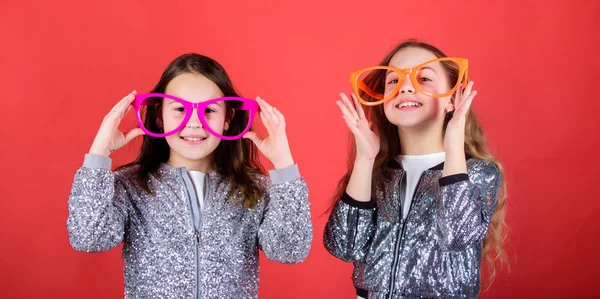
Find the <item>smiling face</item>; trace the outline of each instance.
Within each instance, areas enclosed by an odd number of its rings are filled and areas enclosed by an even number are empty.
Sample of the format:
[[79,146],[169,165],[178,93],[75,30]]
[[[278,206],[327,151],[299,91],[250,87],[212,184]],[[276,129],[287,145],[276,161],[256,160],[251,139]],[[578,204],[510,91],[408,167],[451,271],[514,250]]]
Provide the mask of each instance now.
[[[211,164],[214,160],[214,152],[221,140],[207,132],[198,118],[197,110],[195,108],[190,119],[184,127],[178,132],[169,136],[165,137],[170,148],[169,165],[184,166],[194,164],[201,160]],[[184,73],[172,79],[168,84],[164,92],[192,103],[197,103],[224,96],[222,92],[215,83],[202,75],[194,73]],[[163,100],[161,112],[162,119],[158,121],[160,126],[164,128],[164,132],[169,132],[179,126],[184,119],[185,111],[183,104],[167,98]],[[204,111],[200,111],[210,128],[217,133],[221,134],[228,129],[227,114],[227,109],[224,102],[216,102],[208,106]]]
[[[443,123],[446,112],[454,110],[451,100],[451,96],[439,98],[428,96],[418,91],[407,73],[404,78],[399,78],[395,72],[390,72],[386,75],[385,82],[385,96],[389,95],[399,83],[403,79],[397,96],[388,101],[384,105],[384,111],[387,119],[392,123],[402,129],[417,128]],[[446,71],[440,62],[436,62],[420,69],[416,75],[416,79],[422,89],[433,94],[440,94],[449,90],[448,76]],[[401,69],[412,68],[437,58],[433,53],[425,49],[414,47],[408,47],[397,52],[390,61],[389,66]]]

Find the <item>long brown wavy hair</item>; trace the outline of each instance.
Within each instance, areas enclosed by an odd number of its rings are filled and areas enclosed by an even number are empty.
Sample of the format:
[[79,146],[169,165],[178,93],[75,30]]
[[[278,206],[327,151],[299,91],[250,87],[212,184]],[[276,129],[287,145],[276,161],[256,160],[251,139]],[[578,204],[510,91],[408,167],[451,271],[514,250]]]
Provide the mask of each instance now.
[[[257,147],[248,138],[229,141],[225,140],[221,141],[215,151],[216,171],[231,183],[230,195],[237,189],[243,194],[243,205],[247,208],[254,208],[265,191],[257,182],[257,176],[265,171],[259,160]],[[215,83],[225,96],[239,96],[234,87],[225,69],[216,61],[208,57],[194,53],[182,55],[173,60],[165,69],[159,81],[151,91],[153,93],[165,93],[166,88],[170,81],[179,75],[186,73],[201,74]],[[158,138],[144,135],[141,149],[135,161],[120,168],[139,165],[137,181],[149,194],[153,193],[148,184],[150,175],[160,178],[158,171],[160,164],[168,161],[170,153],[170,148],[165,138]],[[145,118],[144,126],[150,130],[155,132],[159,130],[156,120],[162,116],[162,103],[155,106],[149,106],[144,110]],[[248,122],[249,114],[238,110],[230,120],[229,132],[233,135],[241,133]],[[228,108],[234,108],[229,106],[232,101],[227,101]]]
[[[507,257],[503,245],[506,238],[507,227],[505,221],[505,203],[507,196],[507,186],[502,165],[497,157],[492,154],[487,144],[486,137],[473,109],[471,108],[466,117],[465,142],[464,147],[465,153],[471,157],[489,161],[495,164],[501,172],[503,180],[501,193],[495,210],[492,215],[490,228],[483,241],[483,255],[488,264],[489,277],[488,286],[492,284],[497,274],[496,263],[498,262],[501,266],[508,263]],[[396,156],[400,154],[400,140],[397,126],[388,121],[384,113],[383,104],[378,106],[366,107],[366,113],[368,118],[378,130],[380,141],[380,150],[374,162],[373,179],[373,186],[384,179],[382,170],[386,164],[394,160]],[[392,58],[398,51],[408,48],[421,48],[429,51],[439,58],[447,56],[439,49],[429,44],[416,40],[407,40],[397,46],[380,62],[380,66],[388,66]],[[340,199],[347,187],[351,175],[356,154],[355,142],[350,142],[351,148],[347,166],[348,171],[339,182],[333,199],[336,201]],[[385,94],[385,71],[380,72],[373,72],[363,80],[374,92]],[[454,64],[441,62],[450,82],[457,82],[459,73],[458,69]],[[444,118],[443,133],[454,113],[449,111]]]

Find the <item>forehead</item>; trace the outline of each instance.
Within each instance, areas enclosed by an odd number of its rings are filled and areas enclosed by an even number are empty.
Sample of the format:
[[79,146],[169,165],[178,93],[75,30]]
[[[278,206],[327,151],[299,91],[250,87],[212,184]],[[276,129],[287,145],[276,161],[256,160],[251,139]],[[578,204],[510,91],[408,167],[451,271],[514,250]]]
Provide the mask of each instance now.
[[431,52],[422,48],[410,47],[411,48],[406,48],[399,51],[394,55],[390,61],[389,66],[391,66],[402,69],[407,68],[411,68],[421,64],[428,61],[439,58]]
[[224,96],[223,93],[215,83],[203,75],[194,73],[183,73],[172,79],[168,84],[165,91],[166,93],[183,99],[187,101],[197,103]]

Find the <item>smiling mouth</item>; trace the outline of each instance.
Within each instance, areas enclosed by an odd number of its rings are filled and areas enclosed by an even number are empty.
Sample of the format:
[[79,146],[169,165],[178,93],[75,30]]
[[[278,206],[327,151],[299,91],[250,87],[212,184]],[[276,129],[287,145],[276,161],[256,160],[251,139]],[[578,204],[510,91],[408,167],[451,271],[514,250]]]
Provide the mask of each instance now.
[[186,137],[180,136],[180,138],[187,141],[194,142],[202,141],[207,139],[207,137]]
[[421,107],[422,105],[422,104],[417,102],[407,101],[405,102],[403,102],[397,105],[396,104],[396,108],[404,108]]

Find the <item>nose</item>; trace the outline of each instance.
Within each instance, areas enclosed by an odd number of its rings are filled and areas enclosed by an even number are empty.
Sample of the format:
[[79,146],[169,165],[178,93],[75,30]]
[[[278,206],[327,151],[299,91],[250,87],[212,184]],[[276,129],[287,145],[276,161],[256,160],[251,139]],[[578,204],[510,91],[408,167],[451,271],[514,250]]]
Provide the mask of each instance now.
[[413,85],[412,84],[412,80],[411,82],[409,74],[406,74],[401,87],[399,91],[399,93],[415,93],[415,89]]
[[202,124],[199,119],[198,114],[198,110],[197,108],[193,108],[192,114],[187,124],[186,125],[187,128],[202,128]]

